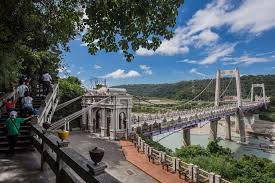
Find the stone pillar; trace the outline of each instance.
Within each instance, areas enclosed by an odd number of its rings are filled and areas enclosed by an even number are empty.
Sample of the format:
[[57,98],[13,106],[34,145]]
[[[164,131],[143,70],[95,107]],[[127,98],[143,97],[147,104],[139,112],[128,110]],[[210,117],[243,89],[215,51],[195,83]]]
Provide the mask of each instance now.
[[215,175],[215,183],[221,183],[221,176],[219,175]]
[[240,133],[239,125],[240,123],[240,116],[238,112],[236,112],[235,115],[235,129],[236,133]]
[[240,135],[240,140],[241,142],[245,142],[246,141],[245,130],[245,124],[243,119],[239,111],[238,111],[235,116],[235,123],[236,123],[235,125],[236,129],[236,133],[239,133]]
[[212,172],[211,171],[208,175],[209,181],[209,183],[214,183],[215,179],[215,174]]
[[93,109],[89,109],[88,114],[88,124],[87,127],[88,125],[88,130],[89,132],[93,132]]
[[191,144],[190,129],[183,129],[183,146],[189,146]]
[[198,182],[199,174],[199,169],[197,165],[196,164],[193,168],[193,182],[196,183]]
[[265,109],[267,109],[266,98],[265,87],[263,82],[262,87],[262,89],[264,101],[265,105]]
[[103,108],[101,111],[101,136],[103,137],[107,136],[106,119],[106,111],[105,110],[107,109]]
[[217,129],[218,121],[210,121],[210,127],[209,140],[212,141],[216,140],[217,136]]
[[87,125],[87,111],[83,111],[85,112],[82,112],[82,116],[81,129],[84,130],[86,129]]
[[193,167],[194,165],[193,164],[189,164],[188,167],[188,175],[190,180],[193,180]]
[[111,118],[110,133],[110,138],[113,140],[117,139],[116,138],[116,111],[117,110],[113,109],[111,111]]
[[225,139],[228,140],[232,140],[231,137],[231,125],[230,116],[226,116],[225,119]]

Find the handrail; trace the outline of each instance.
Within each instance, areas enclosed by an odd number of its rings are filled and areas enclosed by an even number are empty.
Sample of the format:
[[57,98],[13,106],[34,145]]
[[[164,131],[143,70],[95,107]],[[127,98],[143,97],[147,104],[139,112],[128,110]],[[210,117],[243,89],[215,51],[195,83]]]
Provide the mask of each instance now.
[[[32,140],[35,147],[41,154],[41,170],[43,170],[45,161],[56,175],[57,182],[63,182],[76,183],[80,182],[99,183],[121,183],[119,181],[109,174],[104,171],[107,166],[104,162],[100,162],[97,166],[90,160],[86,159],[83,155],[76,151],[74,149],[63,144],[62,147],[60,146],[63,142],[56,136],[52,134],[44,134],[44,128],[37,124],[32,124],[31,128],[34,134],[38,136],[38,138],[34,136]],[[83,181],[78,180],[80,176]]]
[[96,107],[101,103],[107,100],[108,98],[109,100],[112,96],[105,98],[101,100],[98,102],[94,103],[94,104],[80,110],[72,114],[71,114],[68,116],[53,123],[51,127],[47,130],[52,130],[57,129],[61,127],[67,122],[69,122],[75,119],[80,116],[85,112],[92,108]]
[[60,104],[56,107],[55,111],[57,111],[63,108],[76,101],[80,99],[81,98],[83,97],[81,96],[79,96],[70,100]]
[[[53,113],[54,110],[57,105],[58,101],[57,100],[56,101],[59,88],[59,85],[57,84],[56,83],[53,87],[53,91],[47,95],[45,100],[43,102],[40,108],[39,107],[38,115],[39,115],[38,119],[38,123],[41,124],[45,122],[49,122],[49,120],[51,120]],[[52,109],[52,113],[48,118],[48,115],[51,109]]]

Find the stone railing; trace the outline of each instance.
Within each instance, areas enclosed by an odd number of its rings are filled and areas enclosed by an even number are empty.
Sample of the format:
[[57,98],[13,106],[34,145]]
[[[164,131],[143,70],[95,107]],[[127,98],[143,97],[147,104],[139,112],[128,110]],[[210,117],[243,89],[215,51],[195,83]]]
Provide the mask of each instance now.
[[58,103],[58,99],[59,85],[57,84],[55,84],[51,93],[47,95],[47,96],[43,102],[42,102],[40,107],[38,113],[37,123],[41,125],[45,122],[51,123],[51,120],[53,116],[56,106],[57,108]]
[[77,183],[81,182],[98,183],[121,183],[109,174],[104,171],[107,166],[104,162],[100,162],[97,166],[92,161],[87,159],[82,155],[69,146],[68,148],[68,142],[64,143],[56,136],[52,134],[45,133],[45,129],[38,124],[31,125],[33,135],[34,135],[32,140],[34,146],[41,155],[41,170],[43,170],[45,163],[47,163],[56,176],[56,182],[61,183]]
[[212,172],[208,172],[204,170],[199,168],[198,166],[193,164],[189,164],[179,159],[179,158],[167,155],[165,152],[159,151],[155,149],[147,144],[145,142],[141,137],[136,134],[135,135],[136,146],[139,151],[143,151],[145,155],[146,156],[150,159],[152,156],[156,159],[159,164],[167,166],[167,170],[171,172],[177,172],[182,175],[186,175],[187,178],[191,181],[195,183],[207,182],[208,183],[232,183],[222,178],[221,177],[221,176]]

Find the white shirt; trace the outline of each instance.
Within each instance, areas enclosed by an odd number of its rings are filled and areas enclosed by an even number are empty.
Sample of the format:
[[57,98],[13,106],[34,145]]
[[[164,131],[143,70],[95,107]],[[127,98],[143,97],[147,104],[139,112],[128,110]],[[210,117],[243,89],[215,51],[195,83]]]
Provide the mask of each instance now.
[[33,98],[29,96],[28,97],[24,97],[22,100],[22,103],[24,107],[32,107],[33,105],[32,104]]
[[24,93],[29,90],[27,86],[24,84],[21,85],[17,87],[17,92],[19,93],[19,97],[24,97]]
[[47,73],[45,74],[43,74],[42,79],[42,81],[51,81],[52,79],[52,77]]

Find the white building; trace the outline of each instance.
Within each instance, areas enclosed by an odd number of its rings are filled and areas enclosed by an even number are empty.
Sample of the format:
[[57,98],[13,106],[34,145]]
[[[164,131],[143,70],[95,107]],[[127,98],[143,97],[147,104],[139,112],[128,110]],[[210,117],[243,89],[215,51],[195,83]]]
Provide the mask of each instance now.
[[99,133],[101,137],[108,137],[111,139],[120,139],[126,137],[131,126],[131,120],[132,100],[132,96],[127,93],[126,89],[116,88],[109,88],[104,86],[98,89],[94,89],[85,94],[82,98],[82,108],[85,108],[91,105],[95,104],[105,98],[109,98],[103,102],[92,108],[87,112],[83,113],[82,118],[81,127],[83,130],[87,130],[92,133]]

